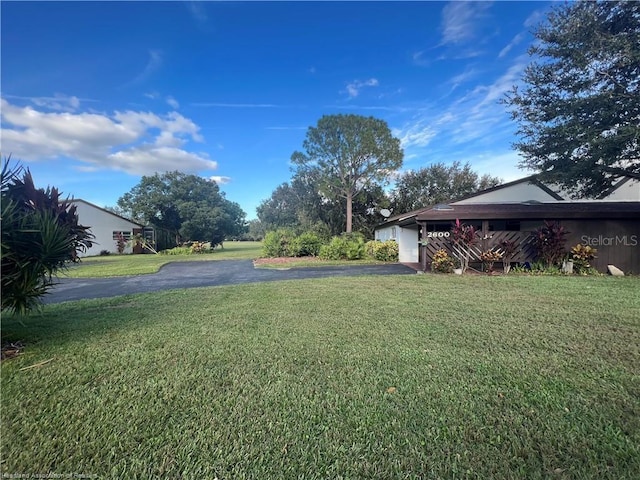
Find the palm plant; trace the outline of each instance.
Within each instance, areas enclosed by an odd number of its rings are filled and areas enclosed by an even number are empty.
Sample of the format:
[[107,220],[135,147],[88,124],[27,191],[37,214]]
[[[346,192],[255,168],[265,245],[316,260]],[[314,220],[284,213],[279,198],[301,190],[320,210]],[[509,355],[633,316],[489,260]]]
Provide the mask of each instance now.
[[1,204],[2,226],[0,252],[2,274],[1,279],[1,309],[25,314],[41,305],[41,297],[46,294],[53,283],[53,276],[70,262],[79,262],[78,253],[90,247],[93,236],[86,227],[79,224],[76,208],[69,199],[61,200],[59,191],[54,187],[43,189],[36,189],[30,171],[19,165],[12,168],[8,157],[4,162],[1,174]]

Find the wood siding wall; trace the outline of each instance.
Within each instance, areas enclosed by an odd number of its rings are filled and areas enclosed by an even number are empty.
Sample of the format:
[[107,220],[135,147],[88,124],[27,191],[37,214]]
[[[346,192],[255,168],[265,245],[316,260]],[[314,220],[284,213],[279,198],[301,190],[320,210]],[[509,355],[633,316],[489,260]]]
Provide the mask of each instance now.
[[[559,222],[568,230],[566,249],[568,251],[577,244],[590,245],[598,250],[597,257],[591,264],[598,270],[604,274],[607,270],[607,265],[612,264],[621,269],[627,274],[640,274],[640,219],[631,219],[627,220],[563,220]],[[527,231],[488,231],[486,220],[483,224],[483,230],[477,232],[477,242],[472,248],[471,262],[480,263],[480,254],[484,251],[492,249],[500,251],[500,243],[506,239],[514,242],[519,246],[512,261],[520,263],[531,262],[536,259],[536,253],[533,247],[533,230]],[[436,251],[443,249],[453,256],[459,256],[450,239],[446,237],[430,237],[426,245],[421,246],[421,264],[425,270],[429,270],[431,261]],[[532,228],[531,222],[527,222],[527,228]]]
[[598,250],[597,257],[592,263],[597,270],[603,273],[607,271],[607,265],[612,264],[622,270],[627,274],[640,274],[640,219],[632,219],[628,220],[565,220],[560,223],[569,231],[567,238],[567,250],[579,243],[591,246]]

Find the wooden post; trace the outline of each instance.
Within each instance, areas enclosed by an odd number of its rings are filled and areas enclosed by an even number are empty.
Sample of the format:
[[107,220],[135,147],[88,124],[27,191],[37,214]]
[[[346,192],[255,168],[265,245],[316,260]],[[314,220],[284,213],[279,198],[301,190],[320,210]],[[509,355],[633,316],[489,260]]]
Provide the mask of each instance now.
[[482,252],[486,251],[489,241],[488,237],[489,235],[489,221],[487,220],[483,220],[482,223]]

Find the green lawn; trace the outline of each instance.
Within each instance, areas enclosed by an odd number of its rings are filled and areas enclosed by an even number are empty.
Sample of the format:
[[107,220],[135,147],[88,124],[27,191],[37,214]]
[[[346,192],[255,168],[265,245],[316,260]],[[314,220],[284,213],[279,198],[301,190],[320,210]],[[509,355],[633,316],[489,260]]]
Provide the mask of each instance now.
[[[1,364],[1,474],[94,474],[99,478],[269,479],[548,478],[638,479],[640,475],[640,287],[639,278],[415,275],[405,276],[337,278],[176,291],[46,306],[43,314],[23,321],[4,316],[2,327],[3,340],[21,340],[28,346],[22,355]],[[39,367],[21,369],[52,359]]]
[[148,274],[157,272],[161,266],[170,262],[183,261],[196,261],[242,259],[251,259],[259,257],[262,251],[262,242],[224,242],[224,249],[218,248],[211,254],[181,255],[156,255],[152,254],[136,255],[116,255],[89,257],[83,258],[79,264],[71,266],[61,275],[75,278],[98,277],[107,277],[133,275]]

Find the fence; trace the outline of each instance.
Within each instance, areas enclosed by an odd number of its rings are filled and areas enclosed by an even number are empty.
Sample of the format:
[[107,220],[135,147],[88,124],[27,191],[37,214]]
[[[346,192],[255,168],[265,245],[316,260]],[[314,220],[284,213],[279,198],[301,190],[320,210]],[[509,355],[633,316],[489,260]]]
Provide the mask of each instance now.
[[[503,241],[509,241],[515,243],[516,249],[512,257],[511,262],[521,263],[534,261],[536,257],[536,252],[533,243],[533,237],[532,232],[522,231],[492,231],[483,236],[482,232],[478,231],[476,234],[477,241],[470,248],[470,261],[473,263],[481,262],[480,257],[484,251],[491,250],[502,252],[505,250],[500,246]],[[427,242],[422,244],[422,258],[424,267],[431,262],[431,260],[436,252],[441,249],[447,251],[451,256],[460,257],[463,253],[459,246],[455,245],[450,237],[450,232],[437,232],[441,235],[435,235],[427,237]]]

